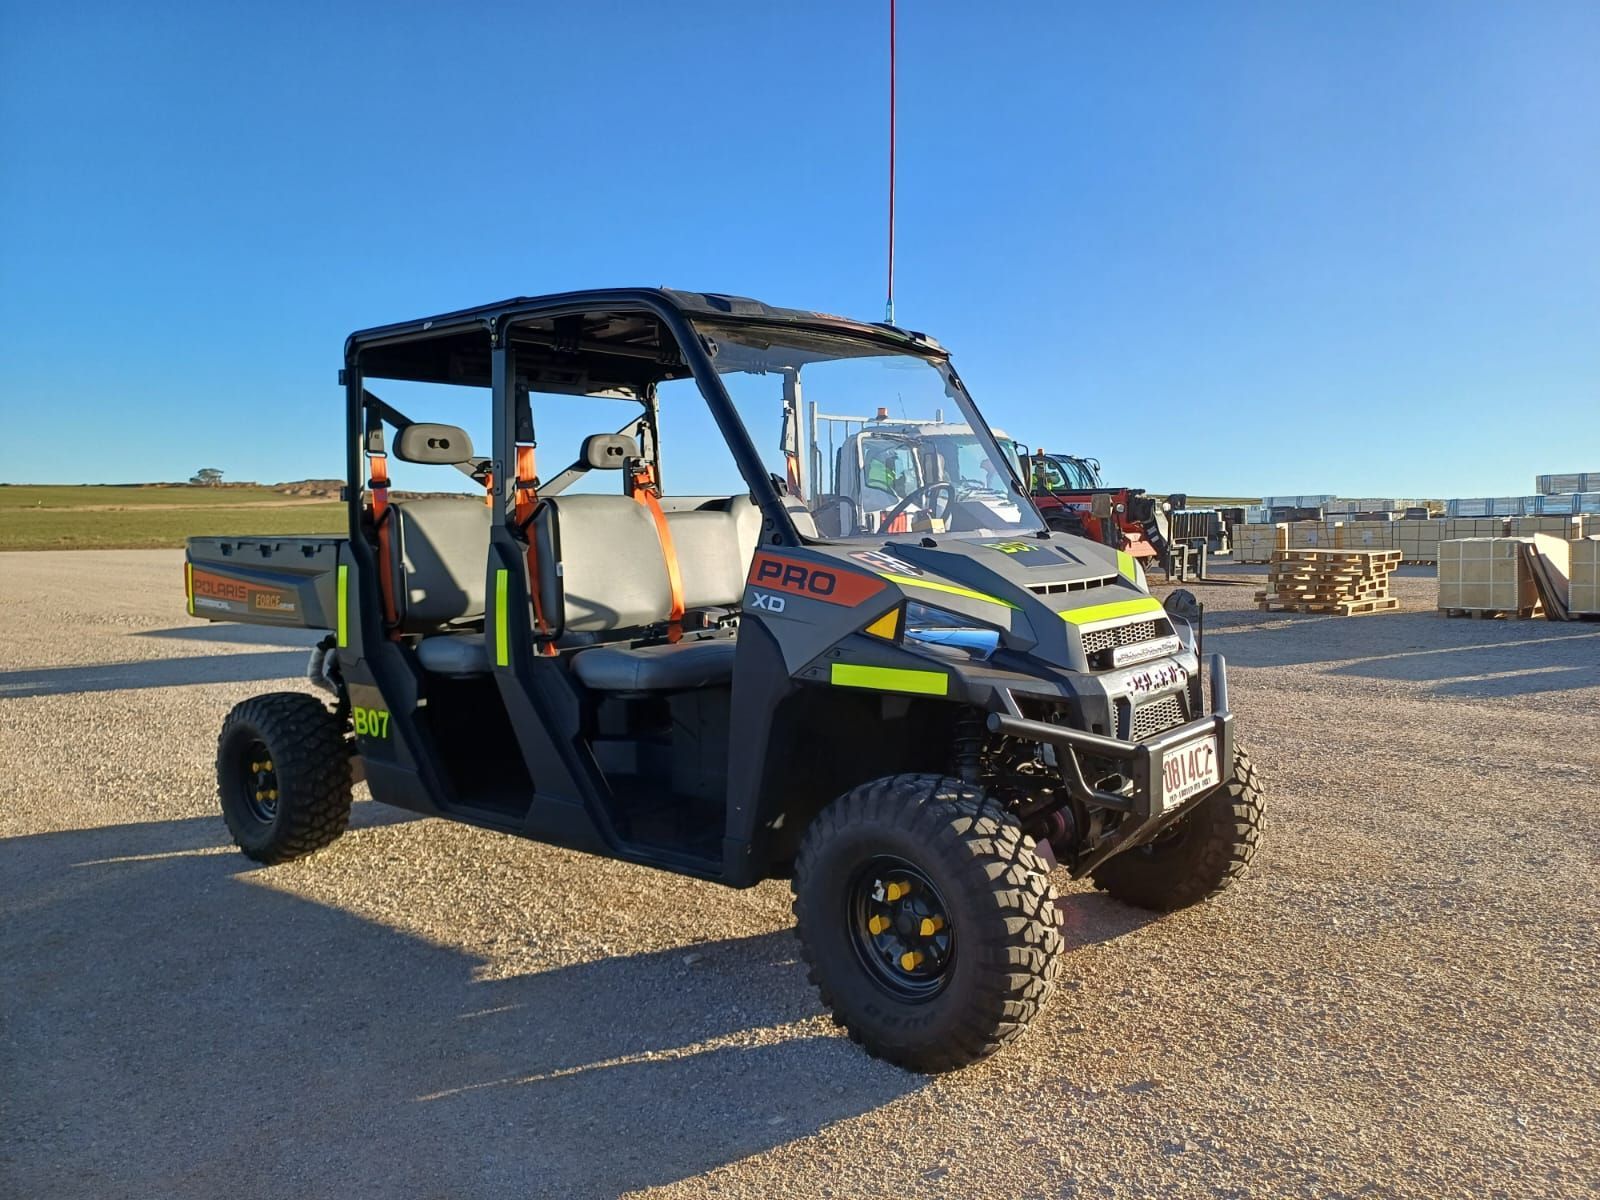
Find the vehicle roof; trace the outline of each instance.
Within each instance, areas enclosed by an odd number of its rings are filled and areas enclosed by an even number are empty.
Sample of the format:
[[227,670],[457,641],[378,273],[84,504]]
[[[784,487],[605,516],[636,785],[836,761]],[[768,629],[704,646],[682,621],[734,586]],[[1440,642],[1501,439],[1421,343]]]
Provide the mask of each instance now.
[[[968,423],[945,422],[931,422],[889,418],[883,420],[873,419],[867,421],[860,430],[860,434],[870,434],[876,430],[904,437],[918,438],[962,435],[973,435],[973,428]],[[990,432],[998,439],[1008,438],[1007,433],[991,425]]]
[[[356,331],[346,341],[346,362],[353,365],[362,356],[364,372],[372,376],[430,381],[486,384],[488,379],[487,336],[490,331],[526,319],[574,314],[672,308],[692,318],[714,318],[726,321],[791,325],[812,331],[895,342],[914,352],[944,356],[946,351],[936,340],[919,332],[880,322],[868,322],[814,311],[775,307],[747,297],[661,288],[625,288],[575,291],[538,296],[524,296]],[[640,326],[615,343],[628,349],[628,356],[637,359],[652,346],[651,335],[642,328],[648,317],[641,315]],[[623,386],[639,383],[647,374],[662,379],[690,373],[686,369],[672,370],[670,363],[651,372],[636,368],[630,377],[616,380]],[[387,346],[394,349],[373,355]]]

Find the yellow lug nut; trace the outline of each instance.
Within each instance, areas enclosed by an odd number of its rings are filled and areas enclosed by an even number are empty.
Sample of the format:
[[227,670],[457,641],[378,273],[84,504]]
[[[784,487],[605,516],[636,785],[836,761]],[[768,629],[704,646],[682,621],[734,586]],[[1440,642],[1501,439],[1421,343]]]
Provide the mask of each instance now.
[[919,966],[924,961],[924,956],[920,952],[914,951],[909,951],[901,956],[900,964],[904,970],[910,971]]
[[909,882],[897,882],[890,882],[886,887],[886,899],[890,902],[897,901],[910,893],[911,889]]
[[921,936],[930,936],[940,931],[944,924],[942,917],[923,917],[920,927]]
[[886,917],[879,915],[874,915],[869,919],[868,926],[869,931],[872,935],[876,936],[882,933],[889,928],[890,922]]

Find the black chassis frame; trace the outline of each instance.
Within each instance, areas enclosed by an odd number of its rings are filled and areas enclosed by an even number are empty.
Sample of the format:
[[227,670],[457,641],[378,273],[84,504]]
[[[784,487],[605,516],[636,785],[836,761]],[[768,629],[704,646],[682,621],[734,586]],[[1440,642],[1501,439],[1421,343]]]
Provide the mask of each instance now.
[[[388,710],[387,737],[360,741],[364,775],[376,799],[421,813],[442,816],[559,845],[740,886],[750,886],[768,876],[772,865],[760,851],[761,787],[772,714],[796,685],[770,636],[743,637],[735,666],[734,693],[742,699],[730,718],[727,814],[720,861],[623,840],[608,816],[606,783],[581,735],[581,699],[555,660],[537,654],[530,621],[513,616],[529,612],[524,543],[513,533],[515,508],[514,451],[517,439],[515,328],[520,321],[598,312],[638,312],[656,317],[674,338],[764,518],[761,543],[776,547],[802,547],[782,500],[688,315],[719,321],[797,327],[878,341],[895,348],[949,360],[939,343],[915,331],[764,305],[744,298],[656,289],[614,289],[523,298],[358,332],[348,337],[340,379],[346,394],[346,464],[350,570],[341,581],[350,615],[338,658],[346,705]],[[366,415],[373,404],[386,416],[394,411],[366,391],[362,357],[373,350],[464,333],[486,333],[489,338],[493,444],[488,467],[494,472],[485,628],[495,628],[504,608],[509,655],[492,673],[535,791],[523,819],[470,805],[457,796],[415,715],[424,680],[414,660],[384,634],[377,556],[364,530]],[[407,378],[389,371],[373,378]]]

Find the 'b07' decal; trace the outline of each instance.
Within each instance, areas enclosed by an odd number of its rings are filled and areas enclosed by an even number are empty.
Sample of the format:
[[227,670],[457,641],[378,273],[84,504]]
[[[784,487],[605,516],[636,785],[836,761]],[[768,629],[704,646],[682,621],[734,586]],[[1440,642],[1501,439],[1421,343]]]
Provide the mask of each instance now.
[[[769,592],[778,592],[842,606],[854,607],[882,590],[884,586],[878,579],[853,571],[836,569],[830,564],[799,560],[763,553],[756,556],[747,582],[752,587]],[[772,611],[780,611],[764,600],[755,605]]]

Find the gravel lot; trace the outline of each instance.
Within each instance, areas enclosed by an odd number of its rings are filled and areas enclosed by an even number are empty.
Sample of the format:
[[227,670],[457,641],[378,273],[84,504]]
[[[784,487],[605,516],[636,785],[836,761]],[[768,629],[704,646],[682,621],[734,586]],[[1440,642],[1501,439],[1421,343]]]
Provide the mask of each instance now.
[[1203,907],[1156,921],[1064,879],[1070,947],[1057,999],[1018,1047],[957,1076],[928,1080],[867,1059],[824,1019],[797,963],[783,883],[739,893],[359,803],[350,834],[312,860],[264,870],[232,851],[213,799],[213,738],[228,707],[251,693],[300,685],[306,637],[195,623],[184,616],[175,551],[0,554],[0,1195],[26,1197],[901,1196],[1580,1196],[1600,1193],[1600,625],[1447,620],[1430,612],[1435,587],[1424,570],[1403,573],[1404,612],[1347,619],[1256,613],[1245,580],[1196,589],[1210,606],[1207,645],[1228,655],[1242,730],[1269,783],[1269,840],[1244,883]]

